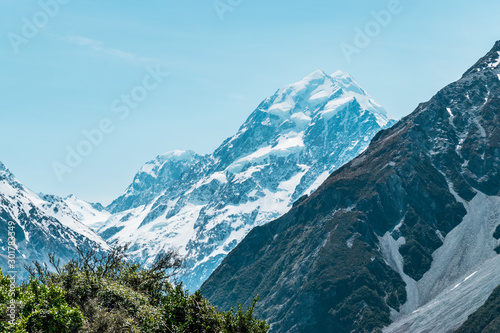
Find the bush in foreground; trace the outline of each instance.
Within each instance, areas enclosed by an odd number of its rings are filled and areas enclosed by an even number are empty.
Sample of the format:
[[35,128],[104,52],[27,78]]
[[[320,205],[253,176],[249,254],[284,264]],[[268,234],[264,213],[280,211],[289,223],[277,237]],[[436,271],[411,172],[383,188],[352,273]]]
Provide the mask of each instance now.
[[[173,332],[177,333],[192,332],[259,333],[268,332],[269,328],[265,321],[256,319],[253,314],[256,299],[251,307],[245,311],[239,305],[237,310],[220,312],[197,292],[193,294],[184,291],[181,284],[171,282],[171,278],[181,266],[181,260],[173,253],[167,253],[159,257],[149,269],[125,260],[126,247],[119,247],[110,253],[100,254],[94,252],[84,253],[80,251],[78,257],[61,267],[52,255],[50,260],[56,272],[50,272],[46,265],[36,264],[28,270],[31,276],[30,281],[14,288],[11,293],[11,280],[0,271],[0,332],[90,332],[94,333],[105,332]],[[11,304],[15,304],[15,322],[9,323],[9,315],[12,308]]]

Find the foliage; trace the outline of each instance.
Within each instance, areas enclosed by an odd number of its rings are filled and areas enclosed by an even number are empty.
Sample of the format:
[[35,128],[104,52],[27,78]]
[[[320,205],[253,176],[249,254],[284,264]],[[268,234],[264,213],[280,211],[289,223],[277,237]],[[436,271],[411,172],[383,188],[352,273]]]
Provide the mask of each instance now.
[[[77,332],[82,325],[84,320],[82,312],[76,307],[69,307],[65,299],[65,291],[60,287],[53,284],[49,284],[45,285],[34,279],[30,279],[30,282],[20,287],[14,287],[14,296],[9,293],[11,284],[11,280],[0,271],[0,309],[2,317],[0,324],[0,328],[2,332]],[[11,307],[14,311],[17,319],[14,323],[9,322],[12,320],[8,316]]]
[[[93,332],[173,332],[177,333],[192,332],[222,332],[227,333],[268,332],[269,328],[265,321],[256,319],[253,314],[255,303],[245,311],[239,305],[237,310],[222,312],[213,306],[198,292],[191,294],[184,290],[182,284],[171,281],[183,263],[175,252],[168,252],[158,257],[151,267],[145,268],[126,259],[127,246],[114,248],[110,253],[84,252],[79,250],[78,256],[62,267],[53,255],[49,256],[54,272],[50,271],[47,265],[36,263],[31,267],[27,267],[31,277],[29,282],[16,286],[14,296],[10,292],[10,279],[0,272],[0,332]],[[16,319],[14,324],[8,324],[8,305],[15,301]]]

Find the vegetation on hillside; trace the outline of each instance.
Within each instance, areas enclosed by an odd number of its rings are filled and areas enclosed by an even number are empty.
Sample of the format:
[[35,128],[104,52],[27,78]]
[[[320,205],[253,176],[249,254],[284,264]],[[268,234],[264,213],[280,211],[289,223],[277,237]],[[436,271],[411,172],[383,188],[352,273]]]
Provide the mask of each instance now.
[[[124,332],[218,332],[268,332],[269,327],[264,321],[256,319],[253,314],[254,305],[245,311],[240,307],[227,312],[219,311],[202,297],[201,293],[190,294],[183,289],[181,284],[170,281],[182,264],[175,253],[170,252],[160,256],[150,268],[144,268],[125,259],[126,247],[119,247],[110,253],[100,254],[93,252],[86,253],[79,251],[78,257],[61,267],[58,261],[52,256],[50,260],[56,272],[50,272],[47,266],[36,263],[29,269],[31,277],[29,281],[19,286],[11,286],[11,279],[0,271],[0,331],[17,333],[26,332],[111,332],[115,333]],[[11,310],[15,316],[15,320],[11,322]]]

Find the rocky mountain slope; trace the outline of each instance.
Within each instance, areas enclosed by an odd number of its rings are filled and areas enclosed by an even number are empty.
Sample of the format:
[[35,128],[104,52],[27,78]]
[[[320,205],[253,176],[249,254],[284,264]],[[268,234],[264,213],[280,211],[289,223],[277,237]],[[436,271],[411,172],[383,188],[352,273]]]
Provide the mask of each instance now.
[[239,301],[248,306],[258,293],[261,297],[256,309],[259,314],[270,321],[274,332],[375,332],[386,326],[384,332],[450,332],[459,327],[471,313],[483,304],[500,281],[499,231],[500,215],[500,41],[492,50],[465,73],[460,80],[449,85],[394,126],[377,134],[366,151],[331,175],[315,192],[277,220],[254,229],[227,257],[200,289],[210,301],[224,308]]
[[186,257],[184,283],[192,291],[197,289],[244,236],[255,226],[262,225],[282,215],[298,200],[318,187],[330,173],[362,152],[377,132],[393,123],[382,108],[348,75],[341,72],[328,75],[321,71],[317,71],[298,82],[281,88],[272,96],[263,101],[234,135],[228,139],[210,155],[200,156],[190,151],[177,151],[159,156],[141,169],[125,193],[108,207],[114,216],[98,229],[100,235],[110,242],[131,243],[131,254],[133,259],[149,263],[161,252],[173,248]]
[[0,267],[4,272],[8,271],[8,234],[9,222],[15,222],[15,235],[17,243],[17,251],[16,255],[18,278],[26,278],[27,274],[23,268],[23,264],[29,264],[33,261],[48,262],[48,253],[54,253],[63,264],[75,255],[77,245],[84,250],[91,249],[107,250],[110,246],[90,228],[85,224],[91,221],[106,220],[110,215],[97,205],[93,206],[73,197],[63,199],[55,196],[39,195],[31,191],[18,181],[15,176],[0,162],[0,235],[4,236],[0,241]]

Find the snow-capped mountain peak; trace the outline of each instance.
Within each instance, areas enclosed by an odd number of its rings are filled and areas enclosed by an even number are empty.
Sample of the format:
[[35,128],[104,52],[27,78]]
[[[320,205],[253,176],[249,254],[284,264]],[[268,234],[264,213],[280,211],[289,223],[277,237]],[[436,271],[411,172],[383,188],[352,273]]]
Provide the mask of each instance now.
[[116,212],[138,207],[148,204],[163,193],[166,187],[179,179],[180,175],[197,163],[202,159],[202,156],[192,151],[176,150],[158,156],[154,159],[144,164],[135,176],[131,185],[126,189],[125,193],[110,204],[107,208],[107,211]]
[[186,160],[191,159],[197,156],[198,156],[198,154],[190,150],[174,150],[161,155],[160,156],[165,159],[180,160]]
[[[46,263],[49,253],[54,253],[64,262],[72,258],[78,246],[84,250],[90,249],[109,250],[109,245],[86,224],[92,221],[92,218],[106,220],[106,212],[96,210],[89,204],[82,201],[72,207],[71,201],[77,202],[76,196],[65,199],[56,196],[40,195],[30,190],[18,181],[15,176],[0,162],[0,234],[6,235],[8,223],[12,221],[16,224],[16,239],[18,247],[18,256],[19,266],[23,261],[28,264],[35,259]],[[0,256],[0,266],[4,270],[7,266],[5,258]],[[6,244],[0,240],[0,248],[5,249]],[[20,277],[26,277],[25,273],[20,272]]]
[[373,98],[368,95],[365,91],[356,81],[350,74],[348,74],[338,71],[333,73],[331,77],[342,89],[346,96],[350,96],[358,102],[363,110],[366,110],[372,113],[377,119],[379,125],[384,126],[387,124],[388,119],[393,119],[381,105],[376,102]]
[[155,178],[157,178],[163,166],[167,163],[192,163],[200,156],[193,151],[185,150],[174,150],[158,156],[153,160],[145,164],[139,171],[139,173],[146,173]]
[[391,118],[383,107],[382,107],[362,89],[351,75],[338,71],[330,76],[321,70],[317,70],[303,79],[297,82],[279,89],[276,93],[261,104],[259,110],[267,113],[272,116],[266,123],[280,125],[284,120],[289,119],[297,125],[306,123],[319,113],[324,117],[328,118],[333,116],[343,108],[351,104],[352,112],[357,112],[359,113],[368,112],[374,115],[377,121],[380,126],[386,126]]
[[264,224],[286,212],[299,198],[312,192],[330,173],[362,152],[377,132],[392,123],[386,112],[347,75],[339,72],[333,77],[318,70],[299,81],[281,88],[259,105],[235,134],[226,140],[211,155],[201,156],[191,152],[177,152],[161,155],[143,166],[123,195],[108,207],[114,214],[98,232],[110,242],[132,242],[131,256],[140,261],[151,262],[157,254],[173,247],[186,257],[186,276],[183,281],[190,290],[197,289],[229,251],[255,226]]
[[16,183],[20,183],[19,182],[6,166],[1,162],[0,163],[0,181],[2,181],[3,180],[12,184]]
[[282,103],[289,98],[293,99],[295,97],[302,97],[302,99],[319,99],[322,97],[330,97],[334,92],[340,88],[333,79],[322,70],[318,70],[308,75],[301,80],[283,87],[279,89],[274,96],[270,97],[275,104]]
[[319,79],[323,79],[328,77],[328,74],[323,71],[324,70],[318,69],[313,72],[305,76],[301,81],[311,81]]

